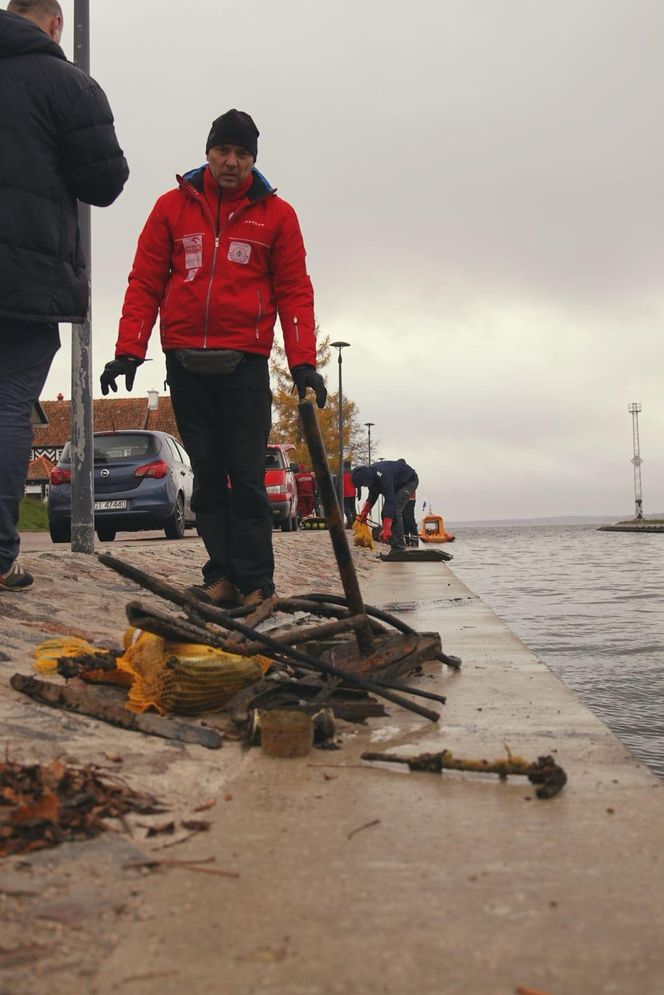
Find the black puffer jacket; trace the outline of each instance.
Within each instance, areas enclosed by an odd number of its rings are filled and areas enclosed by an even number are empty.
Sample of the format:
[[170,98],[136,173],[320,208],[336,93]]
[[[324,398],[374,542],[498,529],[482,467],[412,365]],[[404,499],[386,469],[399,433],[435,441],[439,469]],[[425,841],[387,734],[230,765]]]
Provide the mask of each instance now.
[[98,206],[108,206],[118,197],[130,173],[114,132],[112,113],[103,90],[87,74],[67,61],[62,49],[44,32],[28,19],[0,11],[0,317],[37,322],[84,321],[88,305],[88,277],[78,234],[77,199]]

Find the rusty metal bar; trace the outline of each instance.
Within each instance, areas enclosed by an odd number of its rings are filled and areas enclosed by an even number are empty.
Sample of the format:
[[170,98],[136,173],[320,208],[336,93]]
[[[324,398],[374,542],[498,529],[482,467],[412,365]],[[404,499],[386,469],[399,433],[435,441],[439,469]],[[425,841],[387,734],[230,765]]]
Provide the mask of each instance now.
[[289,625],[288,628],[268,630],[272,638],[285,645],[298,645],[313,640],[326,639],[334,635],[349,632],[354,629],[357,624],[362,624],[363,616],[350,617],[320,624],[305,626],[297,626]]
[[[299,403],[299,415],[317,483],[348,607],[352,615],[366,615],[366,612],[344,526],[344,516],[334,488],[326,453],[315,412],[312,402],[304,400]],[[355,633],[360,653],[365,654],[373,651],[373,641],[368,616],[365,623],[356,626]],[[340,466],[340,474],[344,471]]]

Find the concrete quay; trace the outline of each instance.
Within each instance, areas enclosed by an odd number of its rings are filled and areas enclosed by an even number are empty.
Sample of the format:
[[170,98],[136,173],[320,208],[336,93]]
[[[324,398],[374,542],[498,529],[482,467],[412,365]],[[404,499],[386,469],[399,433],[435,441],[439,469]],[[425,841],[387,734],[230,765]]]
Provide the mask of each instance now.
[[[464,658],[461,673],[429,667],[420,685],[448,696],[437,726],[390,705],[388,718],[342,728],[342,750],[314,752],[302,760],[276,760],[228,741],[218,752],[170,744],[34,705],[6,688],[12,671],[30,672],[30,646],[67,626],[116,643],[124,626],[123,606],[137,590],[89,559],[58,551],[24,558],[41,583],[29,595],[1,598],[0,716],[8,749],[14,760],[48,760],[63,754],[69,762],[112,764],[108,758],[122,756],[121,773],[132,786],[155,792],[177,818],[210,799],[211,830],[164,852],[135,824],[132,837],[112,834],[0,864],[0,995],[62,995],[66,992],[232,995],[504,995],[519,991],[563,995],[662,995],[664,984],[663,786],[443,563],[379,563],[372,552],[355,553],[366,602],[394,611],[419,630],[440,630],[445,650]],[[551,752],[568,773],[568,784],[556,799],[539,801],[527,780],[473,775],[415,773],[360,761],[364,749],[411,753],[447,748],[462,756],[495,758],[506,749],[529,759]],[[279,587],[285,594],[314,588],[340,590],[327,533],[275,535]],[[182,583],[191,583],[203,552],[197,539],[177,544],[111,545],[112,552]],[[235,880],[172,867],[146,875],[125,866],[154,848],[156,856],[185,860],[215,856],[215,866],[239,873]]]

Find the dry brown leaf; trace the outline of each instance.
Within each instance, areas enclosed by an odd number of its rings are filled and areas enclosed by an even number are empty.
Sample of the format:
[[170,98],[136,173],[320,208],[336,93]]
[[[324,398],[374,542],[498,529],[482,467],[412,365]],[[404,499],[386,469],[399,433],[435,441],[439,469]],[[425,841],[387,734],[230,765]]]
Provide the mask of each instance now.
[[11,816],[11,822],[17,825],[33,822],[44,821],[57,822],[60,810],[60,803],[58,797],[47,788],[39,800],[22,805],[13,812]]

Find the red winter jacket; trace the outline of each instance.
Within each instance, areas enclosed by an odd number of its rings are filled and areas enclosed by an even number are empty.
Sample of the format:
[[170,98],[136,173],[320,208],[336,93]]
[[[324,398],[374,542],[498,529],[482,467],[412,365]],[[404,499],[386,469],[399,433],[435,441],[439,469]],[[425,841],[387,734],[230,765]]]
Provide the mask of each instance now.
[[272,347],[275,321],[279,314],[288,362],[291,369],[301,364],[317,365],[312,286],[306,270],[304,246],[295,210],[275,193],[263,176],[254,168],[248,193],[236,202],[231,213],[221,197],[215,206],[210,194],[211,175],[206,178],[207,167],[203,166],[177,179],[180,186],[158,199],[140,236],[124,302],[115,355],[133,355],[142,360],[159,310],[162,349],[188,348],[235,349],[269,356]]

